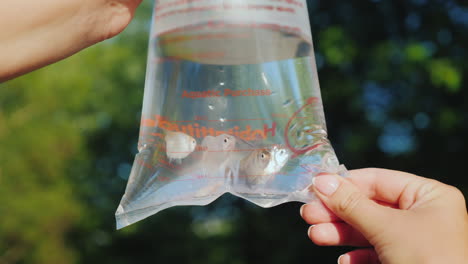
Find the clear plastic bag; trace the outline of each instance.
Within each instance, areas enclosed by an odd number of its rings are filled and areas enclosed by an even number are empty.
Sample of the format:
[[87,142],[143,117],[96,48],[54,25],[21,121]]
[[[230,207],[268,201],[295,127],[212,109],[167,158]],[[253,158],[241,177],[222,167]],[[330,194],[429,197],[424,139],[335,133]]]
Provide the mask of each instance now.
[[269,207],[291,201],[307,202],[314,198],[309,189],[313,177],[322,172],[345,174],[345,168],[340,165],[328,140],[305,0],[158,0],[155,5],[152,23],[140,134],[137,153],[125,193],[116,212],[117,228],[122,228],[171,206],[184,205],[206,205],[227,192],[246,199],[262,207]]

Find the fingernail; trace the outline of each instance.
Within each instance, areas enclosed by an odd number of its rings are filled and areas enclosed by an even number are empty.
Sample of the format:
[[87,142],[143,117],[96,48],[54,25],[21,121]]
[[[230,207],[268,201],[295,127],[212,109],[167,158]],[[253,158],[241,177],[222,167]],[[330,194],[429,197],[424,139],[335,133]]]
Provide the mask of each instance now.
[[301,206],[300,209],[300,216],[303,217],[303,213],[304,207],[307,205],[305,204]]
[[345,264],[349,263],[349,256],[350,255],[344,254],[342,255],[338,258],[338,259],[337,263],[340,264]]
[[341,264],[341,260],[343,257],[343,255],[340,255],[337,261],[338,264]]
[[329,196],[333,194],[337,189],[339,185],[339,181],[337,180],[336,176],[328,175],[322,175],[324,176],[320,176],[313,178],[312,182],[315,187],[318,191],[324,195]]
[[315,225],[311,225],[308,230],[307,233],[307,234],[310,239],[311,235],[311,232],[313,228]]

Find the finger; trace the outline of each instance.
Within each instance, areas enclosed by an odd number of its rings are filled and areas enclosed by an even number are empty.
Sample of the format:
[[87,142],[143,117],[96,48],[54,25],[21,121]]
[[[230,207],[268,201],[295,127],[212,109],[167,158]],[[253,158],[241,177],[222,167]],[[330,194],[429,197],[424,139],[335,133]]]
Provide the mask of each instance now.
[[408,209],[415,201],[416,197],[414,195],[419,188],[429,182],[434,181],[405,172],[384,169],[368,168],[370,169],[349,170],[350,177],[348,179],[370,199],[377,200],[386,203],[392,207],[396,207],[402,209]]
[[[301,216],[308,224],[313,225],[321,223],[334,222],[338,222],[343,221],[339,218],[319,200],[317,199],[301,206],[300,211]],[[374,201],[383,206],[397,209],[396,208],[397,206],[385,202],[379,201]]]
[[368,249],[358,249],[347,253],[342,255],[338,258],[338,264],[377,264],[381,263],[378,258],[378,256],[374,249],[370,248]]
[[329,209],[338,217],[352,226],[368,238],[372,237],[384,231],[386,227],[384,224],[391,217],[396,217],[393,209],[382,206],[369,199],[352,183],[348,180],[337,175],[325,175],[313,178],[313,188],[316,194]]
[[338,217],[319,200],[315,200],[311,202],[302,206],[300,210],[300,214],[302,217],[307,223],[312,225],[315,224],[330,222],[334,222],[341,221]]
[[349,225],[343,222],[337,223],[326,223],[314,225],[309,228],[308,235],[311,240],[316,244],[322,246],[370,246],[369,242],[364,238],[362,234],[353,228]]

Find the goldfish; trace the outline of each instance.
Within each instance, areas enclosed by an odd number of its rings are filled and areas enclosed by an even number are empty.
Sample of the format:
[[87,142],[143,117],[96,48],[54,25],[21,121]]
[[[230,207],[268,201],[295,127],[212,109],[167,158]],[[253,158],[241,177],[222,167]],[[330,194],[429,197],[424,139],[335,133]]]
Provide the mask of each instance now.
[[258,149],[253,151],[248,155],[240,161],[239,170],[241,177],[245,177],[245,180],[248,187],[253,187],[258,185],[262,185],[268,182],[272,177],[275,173],[279,172],[289,159],[290,153],[288,150],[275,146],[271,149]]
[[189,155],[195,150],[197,144],[196,140],[192,137],[182,132],[166,131],[164,139],[166,143],[166,154],[170,162],[174,160],[180,163],[182,159],[186,158]]

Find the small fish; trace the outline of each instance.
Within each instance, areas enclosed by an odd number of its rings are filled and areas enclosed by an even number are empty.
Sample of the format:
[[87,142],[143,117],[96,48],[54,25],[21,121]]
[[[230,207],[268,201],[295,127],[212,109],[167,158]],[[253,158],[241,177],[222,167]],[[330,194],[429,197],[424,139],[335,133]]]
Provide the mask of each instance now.
[[249,178],[256,178],[257,176],[261,176],[265,175],[265,169],[269,163],[270,161],[271,155],[269,151],[267,150],[254,150],[240,162],[240,171],[247,174],[245,176]]
[[166,144],[166,154],[170,162],[174,160],[180,163],[182,159],[186,158],[189,155],[195,150],[197,144],[196,140],[192,137],[184,133],[180,132],[169,131],[165,131],[165,137],[164,137]]
[[231,151],[235,149],[236,143],[236,138],[233,136],[225,134],[221,135],[220,135],[222,140],[221,145],[221,149],[224,151]]
[[203,148],[207,150],[209,152],[228,152],[234,149],[236,144],[236,139],[234,136],[226,134],[222,134],[220,135],[215,137],[211,136],[206,136],[203,141],[202,144]]
[[285,165],[289,158],[290,154],[286,149],[274,147],[270,150],[264,149],[254,150],[250,154],[240,161],[240,167],[239,169],[241,177],[245,177],[246,182],[249,187],[252,187],[258,185],[262,185],[269,181],[274,174],[280,171],[283,166]]
[[192,155],[191,160],[178,168],[177,175],[183,176],[192,175],[190,176],[200,175],[204,177],[223,177],[225,168],[227,167],[233,150],[236,146],[236,137],[226,134],[215,136],[206,136],[202,141],[199,148],[197,148],[197,155]]
[[202,157],[202,161],[201,166],[206,170],[210,171],[210,173],[214,173],[217,171],[223,171],[228,164],[227,164],[231,157],[236,146],[236,139],[234,136],[226,134],[222,134],[215,137],[211,136],[207,136],[203,139],[201,148],[205,150]]
[[276,147],[273,147],[270,153],[272,158],[271,159],[269,163],[265,169],[265,173],[268,174],[273,174],[279,172],[285,165],[289,159],[290,157],[290,152],[286,149],[275,146]]

